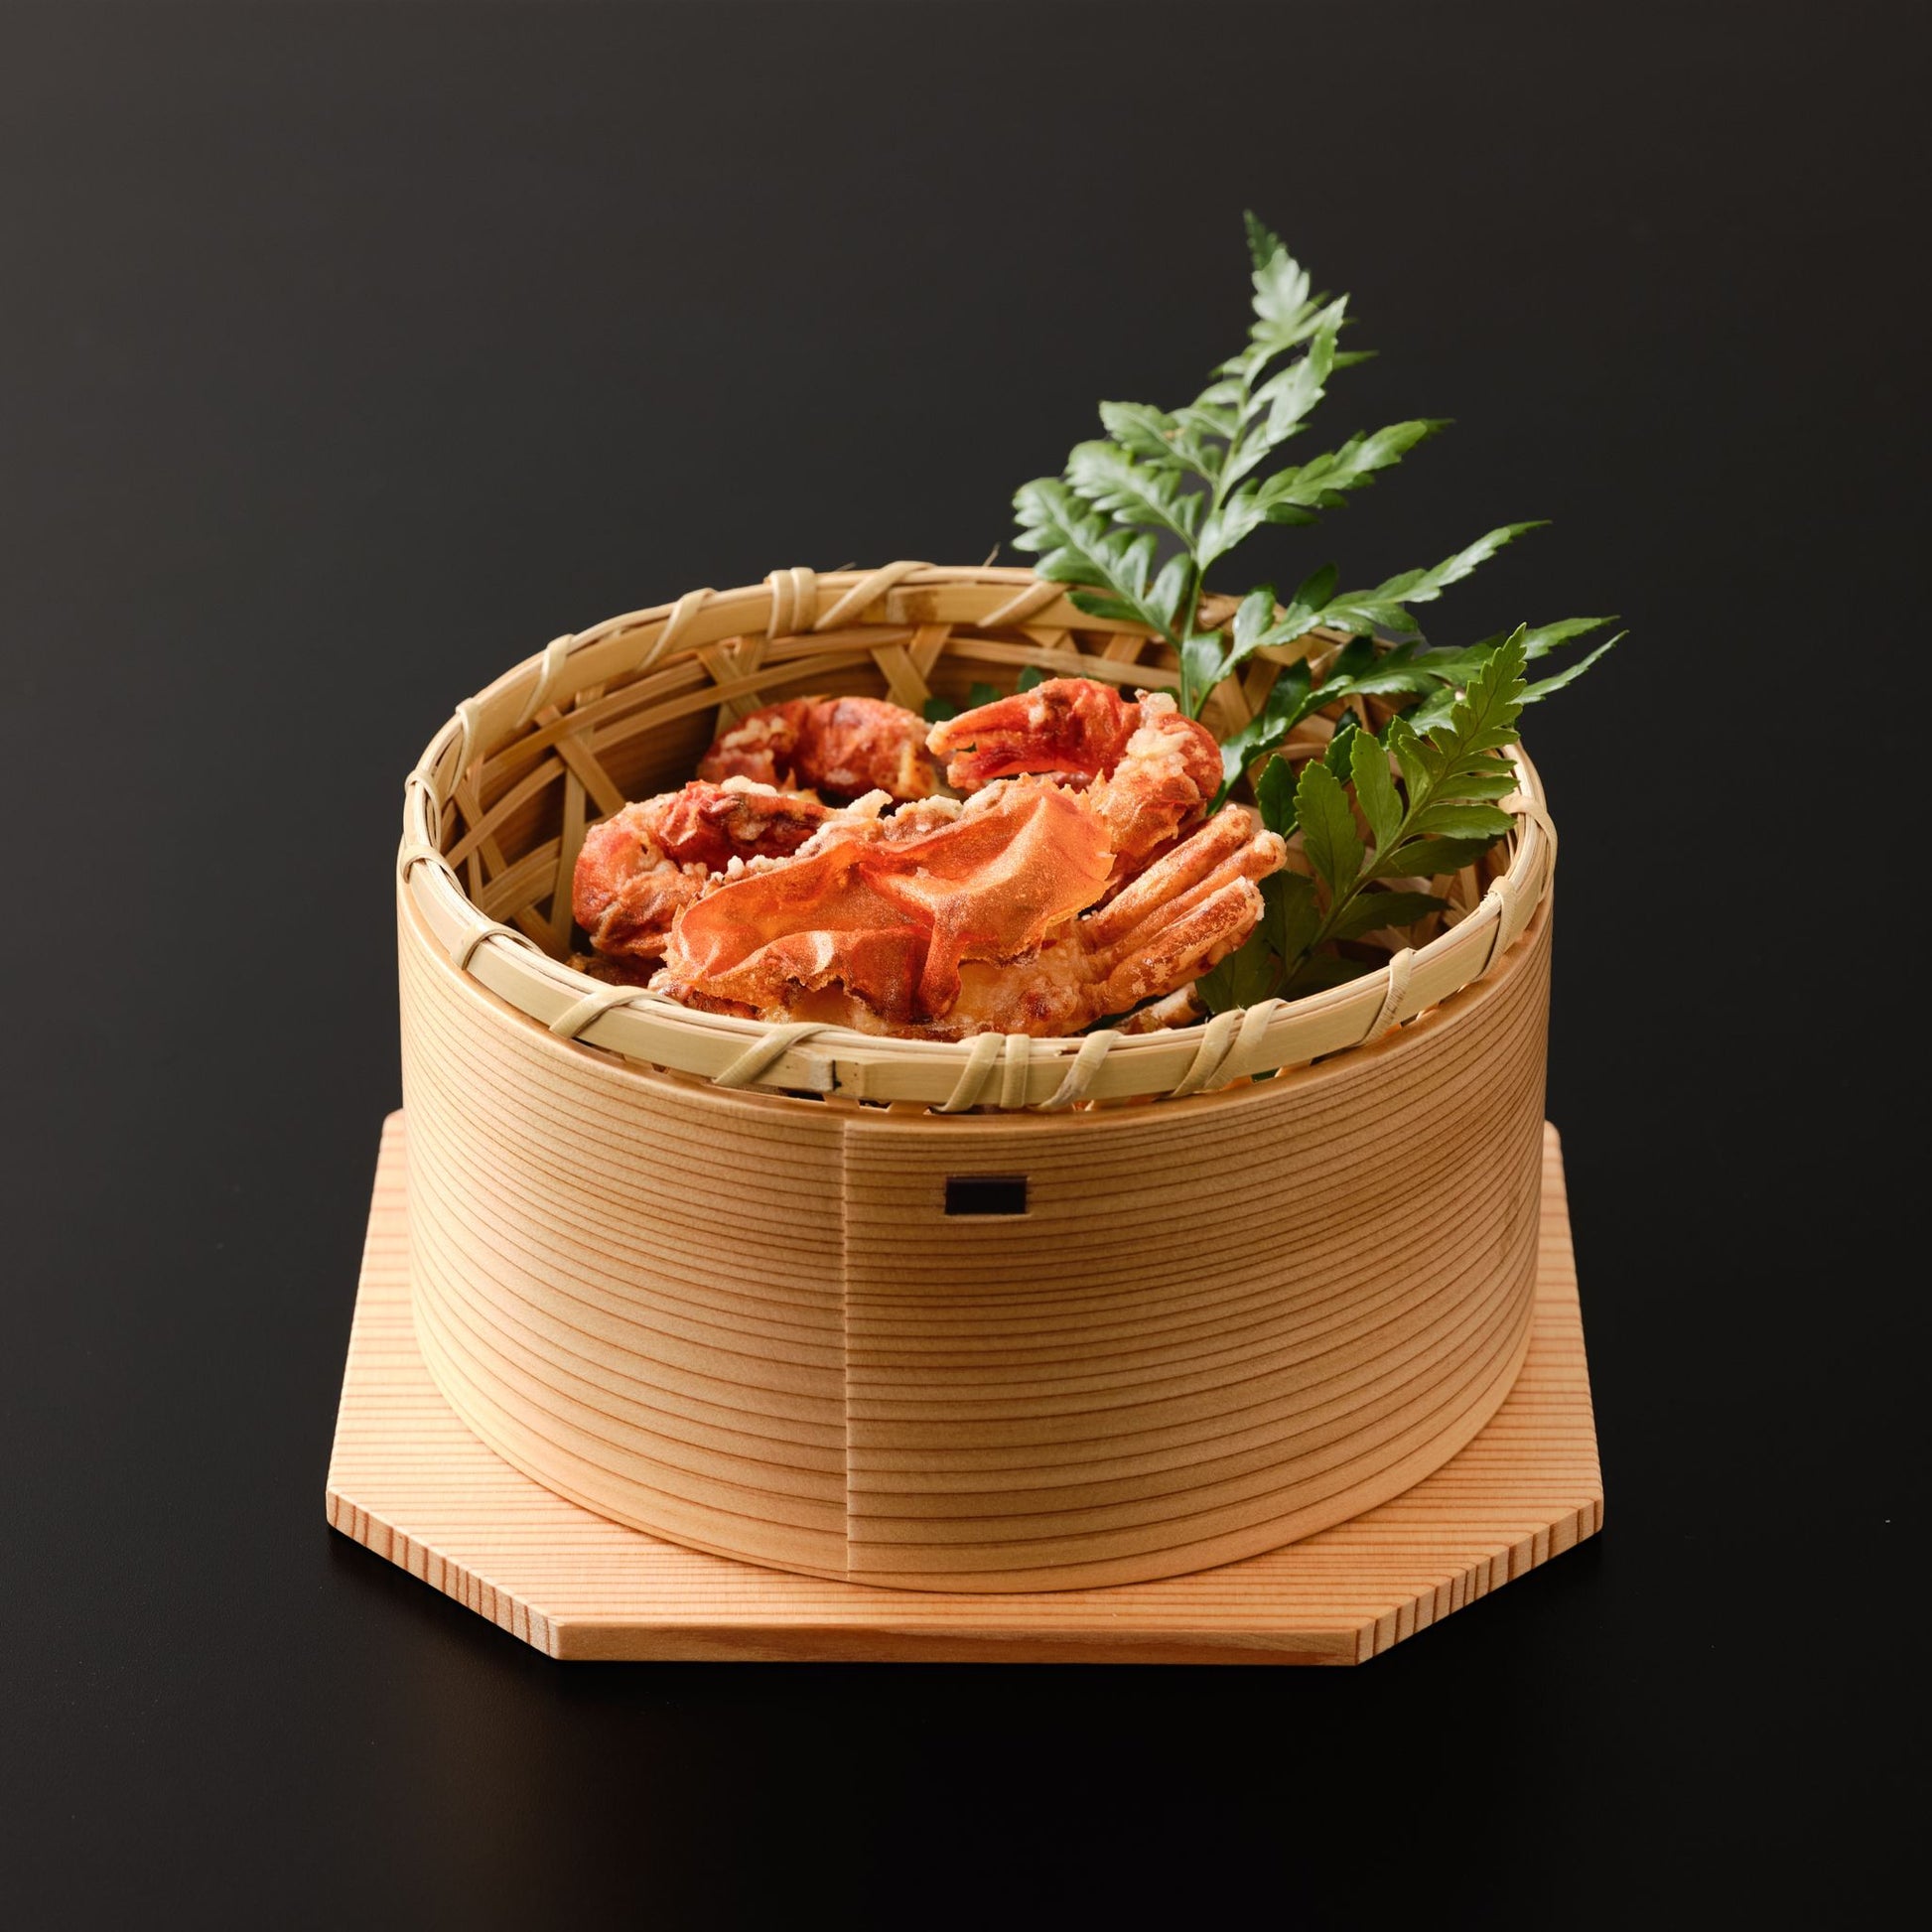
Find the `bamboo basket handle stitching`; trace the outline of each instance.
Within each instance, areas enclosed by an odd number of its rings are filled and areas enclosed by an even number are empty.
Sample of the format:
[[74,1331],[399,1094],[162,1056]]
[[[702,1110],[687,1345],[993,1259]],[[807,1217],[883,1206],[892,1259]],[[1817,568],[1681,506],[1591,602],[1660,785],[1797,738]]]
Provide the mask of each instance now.
[[601,988],[577,1001],[549,1023],[548,1031],[559,1038],[573,1041],[596,1020],[617,1007],[628,1004],[644,996],[642,989],[626,986]]
[[474,696],[461,700],[454,714],[459,736],[455,771],[459,783],[469,769],[475,753],[476,721],[478,702]]
[[1361,1045],[1371,1044],[1399,1024],[1401,1008],[1409,987],[1415,954],[1412,947],[1403,947],[1391,956],[1386,969],[1387,987],[1382,1003],[1360,1040]]
[[[1476,912],[1478,917],[1494,902],[1495,924],[1485,961],[1473,978],[1480,981],[1492,972],[1516,934],[1510,931],[1511,915],[1519,891],[1506,871],[1491,882]],[[1515,816],[1531,818],[1547,841],[1547,855],[1540,879],[1529,893],[1528,901],[1531,910],[1548,890],[1554,874],[1556,851],[1556,828],[1545,806],[1525,792],[1517,790],[1502,801],[1501,808]]]
[[407,843],[399,853],[397,863],[399,879],[406,881],[418,863],[431,862],[446,875],[460,892],[461,887],[441,850],[433,844],[418,840]]
[[1215,1088],[1223,1087],[1260,1069],[1265,1055],[1266,1035],[1276,1016],[1285,1009],[1287,1002],[1277,998],[1264,1001],[1242,1010],[1240,1024],[1235,1040],[1212,1077]]
[[1048,1099],[1038,1104],[1035,1112],[1057,1112],[1077,1104],[1085,1098],[1092,1081],[1115,1043],[1122,1036],[1116,1030],[1105,1030],[1087,1035],[1069,1064],[1059,1086]]
[[409,824],[412,793],[420,793],[423,801],[423,816],[429,832],[439,851],[444,832],[444,816],[448,803],[439,791],[433,771],[420,765],[408,773],[404,782],[404,803],[405,827]]
[[704,606],[716,596],[716,591],[708,587],[686,593],[677,600],[656,635],[645,643],[633,668],[640,675],[651,668],[672,650],[679,639],[697,618]]
[[542,957],[542,951],[528,935],[512,927],[496,922],[483,922],[449,947],[449,958],[458,971],[468,971],[477,951],[485,943],[493,939],[509,941]]
[[1231,1010],[1214,1016],[1206,1025],[1190,1064],[1181,1078],[1170,1091],[1168,1098],[1179,1099],[1188,1097],[1201,1090],[1220,1068],[1231,1052],[1243,1019],[1242,1010]]
[[427,813],[433,822],[438,822],[445,803],[436,785],[434,773],[418,765],[409,772],[404,780],[405,803],[411,790],[421,790],[425,797]]
[[714,1085],[730,1089],[742,1088],[755,1084],[796,1045],[825,1030],[825,1023],[792,1023],[770,1029],[711,1078]]
[[1031,1036],[1019,1034],[1004,1035],[1004,1049],[1001,1060],[1002,1077],[999,1104],[1003,1109],[1014,1110],[1025,1106],[1027,1099],[1028,1075],[1033,1043]]
[[1056,601],[1063,595],[1063,587],[1055,582],[1041,581],[1026,587],[1014,597],[977,620],[975,627],[983,631],[1018,623]]
[[536,678],[512,727],[512,732],[522,731],[549,700],[561,674],[574,637],[574,633],[566,633],[551,640],[543,652]]
[[1496,965],[1507,948],[1504,941],[1514,893],[1506,874],[1496,878],[1489,887],[1478,909],[1478,916],[1492,904],[1495,908],[1495,921],[1488,951],[1483,964],[1474,977],[1475,981],[1486,978]]
[[861,613],[887,595],[911,573],[930,568],[926,563],[902,560],[874,570],[848,589],[825,611],[818,616],[810,627],[816,632],[835,628],[850,620],[856,620]]
[[1006,1048],[1003,1035],[987,1034],[978,1035],[971,1040],[967,1056],[950,1096],[934,1110],[943,1114],[964,1112],[977,1104],[994,1066]]
[[768,640],[813,629],[818,598],[815,573],[808,567],[797,566],[784,570],[773,570],[766,578],[771,600],[765,634]]
[[1558,836],[1553,819],[1545,806],[1529,794],[1519,790],[1501,801],[1501,809],[1513,815],[1529,817],[1538,827],[1547,843],[1548,848],[1541,889],[1546,892],[1554,873],[1558,847]]

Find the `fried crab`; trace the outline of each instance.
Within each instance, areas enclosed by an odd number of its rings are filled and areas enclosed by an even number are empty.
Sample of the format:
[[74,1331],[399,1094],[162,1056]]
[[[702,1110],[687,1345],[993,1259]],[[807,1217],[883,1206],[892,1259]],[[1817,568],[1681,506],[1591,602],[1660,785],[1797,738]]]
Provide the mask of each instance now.
[[948,818],[926,807],[923,825],[855,817],[832,821],[792,859],[753,863],[680,913],[654,989],[700,1008],[768,1019],[816,1019],[874,1032],[953,1040],[986,1031],[1060,1035],[1177,989],[1207,969],[1252,932],[1263,905],[1256,882],[1282,866],[1286,848],[1245,806],[1228,806],[1106,900],[1117,855],[1091,797],[1033,775],[991,784]]
[[[904,795],[907,767],[841,807],[741,770],[627,807],[588,835],[577,869],[573,907],[610,975],[640,977],[661,958],[649,986],[694,1008],[771,1020],[815,1019],[877,1033],[952,1040],[988,1031],[1057,1036],[1177,993],[1249,936],[1263,909],[1257,882],[1285,864],[1285,844],[1242,805],[1205,813],[1221,777],[1214,740],[1160,694],[1126,702],[1108,685],[1058,679],[949,720],[925,737],[965,799]],[[781,759],[778,727],[747,729],[787,709],[768,706],[726,733],[699,768],[705,774],[769,754],[772,779],[804,777],[843,793],[882,768],[827,750],[835,720],[802,726],[791,713]]]
[[989,782],[1025,772],[1044,775],[1085,790],[1111,837],[1118,880],[1129,878],[1181,830],[1197,820],[1222,783],[1221,751],[1208,729],[1181,714],[1171,696],[1142,692],[1136,702],[1124,701],[1116,689],[1091,679],[1054,679],[958,715],[930,730],[925,744],[936,757],[948,758],[946,776],[953,788],[970,793]]
[[809,792],[789,792],[734,777],[721,784],[695,781],[678,790],[627,805],[587,832],[573,876],[572,914],[600,955],[645,960],[661,957],[677,912],[700,899],[709,884],[738,860],[788,857],[810,839],[834,812]]
[[924,752],[925,723],[913,713],[888,701],[859,697],[787,700],[752,712],[722,733],[700,762],[696,776],[717,783],[737,776],[774,787],[808,789],[851,800],[879,788],[898,801],[927,797],[934,789],[933,772]]

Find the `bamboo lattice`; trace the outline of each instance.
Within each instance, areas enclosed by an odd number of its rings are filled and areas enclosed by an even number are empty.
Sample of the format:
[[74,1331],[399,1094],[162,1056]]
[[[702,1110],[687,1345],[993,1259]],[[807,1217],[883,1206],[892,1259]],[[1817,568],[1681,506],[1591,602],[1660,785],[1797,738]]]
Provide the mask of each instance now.
[[[1067,1040],[992,1035],[961,1042],[882,1038],[823,1024],[772,1025],[694,1011],[636,987],[605,985],[569,968],[572,873],[588,827],[633,798],[682,784],[717,731],[747,712],[789,695],[882,694],[916,712],[935,693],[957,700],[976,679],[1009,689],[1024,667],[1161,691],[1179,684],[1171,651],[1138,625],[1090,618],[1027,570],[898,562],[871,571],[776,570],[759,587],[703,591],[558,638],[459,707],[406,780],[399,886],[450,962],[554,1035],[728,1088],[757,1087],[960,1113],[988,1107],[1048,1111],[1138,1097],[1185,1098],[1373,1042],[1491,972],[1526,927],[1548,891],[1557,846],[1534,767],[1517,752],[1522,787],[1502,804],[1519,823],[1494,860],[1456,877],[1439,933],[1344,986],[1290,1003],[1276,999],[1190,1027],[1135,1035],[1105,1030]],[[1213,693],[1205,719],[1222,737],[1252,716],[1287,663],[1340,647],[1341,637],[1321,633],[1265,653]]]

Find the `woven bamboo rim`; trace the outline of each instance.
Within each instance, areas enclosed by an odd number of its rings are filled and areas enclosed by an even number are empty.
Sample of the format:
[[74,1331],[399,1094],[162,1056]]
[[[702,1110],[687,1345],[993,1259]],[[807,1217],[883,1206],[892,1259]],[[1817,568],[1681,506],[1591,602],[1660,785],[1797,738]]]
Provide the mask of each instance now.
[[[1179,683],[1171,653],[1139,625],[1090,618],[1028,570],[899,562],[869,571],[776,570],[759,587],[705,590],[560,637],[459,706],[406,780],[398,878],[438,943],[461,971],[556,1035],[729,1088],[755,1087],[958,1113],[985,1107],[1044,1111],[1135,1098],[1185,1098],[1371,1043],[1492,971],[1550,891],[1557,841],[1535,769],[1518,750],[1519,791],[1501,802],[1519,825],[1485,875],[1462,874],[1450,894],[1455,922],[1436,938],[1346,985],[1294,1002],[1273,1000],[1193,1026],[1135,1036],[1107,1031],[1061,1040],[992,1035],[961,1042],[882,1038],[820,1024],[767,1024],[697,1012],[641,989],[597,982],[569,967],[571,877],[587,826],[643,793],[679,784],[715,729],[782,695],[879,690],[915,711],[937,690],[975,676],[1007,684],[1025,667],[1158,690]],[[1223,734],[1251,717],[1286,664],[1345,641],[1323,632],[1268,653],[1213,694],[1207,718]],[[653,769],[651,754],[681,734],[689,745]],[[627,792],[620,777],[626,764],[643,776]]]

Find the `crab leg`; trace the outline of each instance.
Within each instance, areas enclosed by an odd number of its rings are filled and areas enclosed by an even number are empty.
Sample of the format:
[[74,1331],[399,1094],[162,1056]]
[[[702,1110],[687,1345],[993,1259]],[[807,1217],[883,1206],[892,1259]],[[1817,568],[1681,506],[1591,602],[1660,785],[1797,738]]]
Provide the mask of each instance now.
[[1100,949],[1125,941],[1149,913],[1165,906],[1170,915],[1182,913],[1234,878],[1260,879],[1282,867],[1287,848],[1276,834],[1260,831],[1257,815],[1247,807],[1229,806],[1121,890],[1114,898],[1082,923],[1089,944]]
[[1246,939],[1262,915],[1263,899],[1251,877],[1236,876],[1184,908],[1171,904],[1156,906],[1143,923],[1091,963],[1107,969],[1091,990],[1089,1005],[1092,1017],[1122,1012],[1150,997],[1165,994],[1199,976]]

